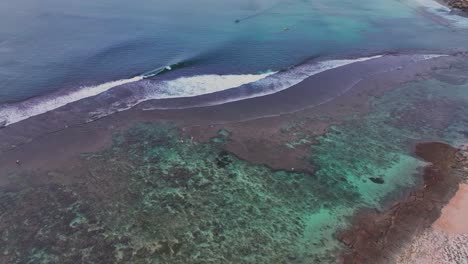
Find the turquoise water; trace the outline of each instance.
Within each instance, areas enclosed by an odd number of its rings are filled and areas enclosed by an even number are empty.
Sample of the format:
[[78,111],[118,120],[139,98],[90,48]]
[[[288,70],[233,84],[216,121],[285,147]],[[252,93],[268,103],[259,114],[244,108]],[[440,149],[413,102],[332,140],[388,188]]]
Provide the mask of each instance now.
[[[126,1],[95,1],[87,0],[71,3],[55,0],[40,1],[22,0],[0,2],[0,102],[16,101],[60,90],[65,90],[82,86],[129,78],[160,67],[183,61],[187,62],[187,68],[176,72],[174,76],[198,75],[203,73],[234,74],[283,69],[315,56],[335,56],[410,49],[440,49],[466,47],[466,36],[424,13],[419,6],[410,1],[363,0],[357,1],[321,1],[267,0],[217,1],[204,0],[195,2],[182,0],[172,1],[160,1],[140,0],[130,3]],[[234,23],[239,18],[241,23]]]
[[[0,262],[13,263],[336,263],[336,251],[343,248],[335,233],[347,227],[352,216],[360,209],[385,210],[387,199],[400,195],[420,181],[417,176],[425,163],[412,155],[412,145],[419,140],[441,140],[457,146],[466,140],[468,108],[467,63],[462,61],[445,70],[435,70],[429,78],[408,83],[371,100],[372,112],[356,115],[351,112],[341,124],[332,126],[325,134],[315,138],[307,133],[307,126],[324,120],[312,117],[288,121],[277,134],[298,139],[285,144],[287,148],[307,147],[303,159],[316,169],[314,173],[275,170],[240,159],[224,150],[233,133],[223,128],[207,142],[195,142],[172,122],[144,123],[114,134],[112,146],[100,152],[83,154],[80,159],[86,170],[81,181],[68,185],[54,184],[34,186],[28,181],[38,172],[53,176],[56,171],[27,171],[7,176],[17,185],[15,189],[0,189],[0,249]],[[170,92],[181,96],[199,93],[189,89],[221,90],[256,81],[264,75],[298,64],[311,57],[360,57],[387,51],[429,50],[441,53],[467,46],[466,31],[436,17],[411,1],[362,0],[358,1],[218,1],[185,1],[165,2],[141,0],[131,4],[127,1],[83,1],[72,3],[50,0],[39,3],[29,0],[0,2],[0,102],[9,102],[77,87],[105,83],[92,89],[104,92],[119,84],[138,90],[145,86],[158,85],[165,81]],[[32,116],[36,110],[31,100],[16,107],[0,108],[0,123],[6,108],[14,118],[19,108]],[[306,64],[280,73],[276,81],[283,81],[301,71],[312,73],[317,69]],[[143,80],[140,74],[182,61],[182,65],[167,70],[166,74]],[[317,64],[324,68],[342,63],[329,61]],[[41,105],[45,107],[56,98],[63,99],[68,97],[54,97]],[[191,88],[175,92],[180,87]]]
[[[66,185],[47,185],[24,188],[17,191],[0,190],[0,204],[5,212],[0,223],[0,246],[6,253],[0,257],[13,263],[64,263],[68,260],[81,260],[88,264],[106,260],[112,263],[336,263],[336,252],[344,247],[337,239],[337,232],[348,226],[353,215],[360,209],[385,210],[388,198],[392,201],[414,185],[421,182],[420,173],[425,163],[412,155],[412,146],[420,140],[437,140],[447,142],[456,146],[466,140],[468,108],[467,62],[461,61],[448,69],[438,70],[428,79],[410,82],[371,99],[372,111],[363,115],[350,112],[343,123],[333,126],[322,136],[289,143],[292,148],[302,144],[310,148],[304,157],[317,169],[313,174],[272,169],[240,159],[223,150],[235,133],[225,129],[220,130],[207,142],[198,142],[169,122],[143,123],[124,131],[115,131],[112,147],[99,152],[82,154],[82,160],[88,171],[80,183]],[[285,135],[295,132],[294,137],[308,138],[306,127],[322,117],[297,117],[275,133]],[[27,186],[25,175],[12,175],[10,179]]]

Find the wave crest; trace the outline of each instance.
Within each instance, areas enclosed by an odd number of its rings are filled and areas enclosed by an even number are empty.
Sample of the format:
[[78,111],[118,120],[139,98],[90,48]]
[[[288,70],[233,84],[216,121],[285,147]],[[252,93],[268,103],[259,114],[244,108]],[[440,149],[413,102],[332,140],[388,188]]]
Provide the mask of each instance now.
[[[340,59],[321,61],[315,63],[299,65],[285,71],[275,72],[268,72],[257,74],[219,75],[210,74],[193,76],[161,81],[146,79],[148,75],[142,75],[131,78],[109,82],[94,86],[82,87],[77,90],[65,93],[65,92],[34,98],[18,103],[0,106],[0,124],[8,125],[45,113],[86,98],[95,97],[100,106],[94,108],[94,112],[88,114],[91,120],[120,111],[128,109],[140,103],[151,100],[159,99],[192,97],[216,93],[232,89],[228,96],[219,96],[216,101],[205,102],[205,106],[225,103],[272,94],[285,90],[301,82],[307,78],[325,71],[351,64],[379,58],[384,55],[373,56],[354,59]],[[444,55],[418,55],[413,57],[415,61],[432,59]],[[125,89],[125,94],[117,92]],[[235,92],[241,87],[242,92]],[[106,106],[102,106],[102,102],[106,102]]]

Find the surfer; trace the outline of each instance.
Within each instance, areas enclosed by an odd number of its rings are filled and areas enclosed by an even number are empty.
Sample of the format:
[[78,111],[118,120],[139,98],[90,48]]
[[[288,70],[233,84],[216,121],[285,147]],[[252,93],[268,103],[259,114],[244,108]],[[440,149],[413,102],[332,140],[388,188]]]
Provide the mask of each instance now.
[[273,5],[268,8],[264,9],[252,14],[245,17],[239,18],[241,19],[236,19],[234,22],[237,24],[243,21],[250,19],[255,18],[264,14],[265,14],[270,11],[277,7],[279,4],[280,3]]

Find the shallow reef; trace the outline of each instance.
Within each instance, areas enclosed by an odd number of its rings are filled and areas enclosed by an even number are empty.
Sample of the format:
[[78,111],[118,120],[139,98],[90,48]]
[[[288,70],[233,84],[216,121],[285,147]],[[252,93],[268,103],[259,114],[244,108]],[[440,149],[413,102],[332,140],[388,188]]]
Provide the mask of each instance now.
[[[76,261],[110,263],[288,263],[299,258],[298,253],[299,242],[303,236],[305,214],[319,210],[323,205],[323,201],[334,201],[340,193],[345,193],[344,185],[337,185],[331,189],[325,189],[309,174],[273,170],[262,166],[255,166],[239,159],[223,150],[223,146],[229,139],[229,131],[221,130],[209,143],[198,143],[182,135],[177,128],[169,124],[141,124],[131,129],[115,135],[113,147],[103,152],[82,155],[89,170],[89,178],[81,185],[23,189],[18,193],[6,192],[17,202],[28,206],[7,208],[1,226],[3,240],[1,246],[11,262],[57,263],[71,263]],[[34,224],[30,227],[22,223],[17,223],[17,218]],[[26,243],[26,237],[33,237]]]
[[198,142],[170,122],[142,123],[128,130],[115,133],[112,146],[102,152],[82,154],[82,162],[87,171],[82,180],[73,184],[25,185],[0,189],[0,263],[336,263],[336,253],[342,246],[336,237],[336,232],[347,227],[352,216],[362,208],[385,210],[386,202],[402,195],[421,180],[417,177],[426,163],[411,154],[414,143],[423,140],[440,140],[456,145],[465,141],[468,122],[468,83],[462,77],[467,65],[456,65],[450,69],[438,72],[434,78],[412,82],[372,99],[372,111],[365,115],[356,116],[350,113],[349,117],[338,125],[331,126],[323,136],[310,138],[300,129],[313,119],[294,121],[277,133],[293,133],[302,140],[290,143],[292,149],[297,145],[310,145],[309,161],[317,169],[313,174],[291,171],[275,170],[240,159],[225,150],[225,146],[235,135],[223,128],[207,142]]

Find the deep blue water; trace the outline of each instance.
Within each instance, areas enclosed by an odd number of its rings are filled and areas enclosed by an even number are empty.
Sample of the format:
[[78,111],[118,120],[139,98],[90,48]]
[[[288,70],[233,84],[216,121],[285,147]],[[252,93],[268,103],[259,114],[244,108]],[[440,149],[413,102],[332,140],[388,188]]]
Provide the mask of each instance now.
[[331,56],[367,54],[399,50],[444,50],[467,46],[466,33],[461,33],[422,11],[412,1],[370,0],[205,0],[196,1],[182,0],[167,1],[149,0],[124,1],[120,0],[89,0],[73,1],[51,0],[5,0],[0,2],[0,103],[22,100],[58,90],[128,78],[159,67],[182,61],[191,62],[178,75],[192,75],[207,73],[257,73],[261,71],[283,69],[313,56]]

